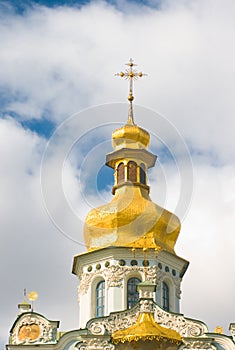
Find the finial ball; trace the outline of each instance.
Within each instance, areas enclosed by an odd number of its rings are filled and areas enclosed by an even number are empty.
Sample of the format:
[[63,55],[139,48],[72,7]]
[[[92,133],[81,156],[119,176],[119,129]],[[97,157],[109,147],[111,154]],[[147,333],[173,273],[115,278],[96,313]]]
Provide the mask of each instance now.
[[223,332],[223,328],[221,326],[217,326],[214,331],[214,332],[218,334],[222,334]]
[[128,97],[128,101],[133,101],[134,100],[134,96],[133,95],[129,95]]

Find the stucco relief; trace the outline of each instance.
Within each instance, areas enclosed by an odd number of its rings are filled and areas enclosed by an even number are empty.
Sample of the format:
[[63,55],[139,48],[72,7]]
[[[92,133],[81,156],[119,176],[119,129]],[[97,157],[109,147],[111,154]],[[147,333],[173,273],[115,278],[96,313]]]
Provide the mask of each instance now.
[[154,305],[153,301],[148,299],[149,300],[140,300],[140,312],[143,313],[153,313],[154,309]]
[[104,335],[106,331],[110,334],[119,329],[123,329],[127,328],[135,323],[139,312],[140,307],[138,303],[133,309],[114,314],[112,314],[99,320],[99,322],[97,319],[90,322],[88,322],[87,327],[90,332],[95,335]]
[[76,346],[78,350],[93,350],[91,349],[98,350],[114,350],[115,348],[115,346],[106,340],[95,338],[91,338],[93,339],[87,339],[86,341],[80,342],[76,345]]
[[180,350],[184,350],[189,349],[189,350],[194,349],[201,349],[216,350],[216,347],[213,345],[212,345],[210,341],[206,340],[202,340],[190,341],[184,340],[184,344],[180,347]]
[[180,287],[181,283],[181,279],[178,277],[173,277],[169,272],[165,272],[161,270],[155,266],[144,267],[140,266],[128,266],[112,265],[108,267],[100,270],[92,271],[88,273],[84,273],[81,277],[80,284],[78,288],[78,292],[79,296],[86,294],[91,283],[93,279],[97,276],[101,276],[106,282],[108,288],[113,287],[124,287],[124,280],[127,274],[131,272],[138,272],[145,276],[146,280],[156,284],[156,289],[160,290],[162,281],[166,278],[170,279],[173,283],[175,287],[175,293],[178,298],[180,298],[181,291]]
[[87,293],[89,287],[93,278],[96,276],[103,276],[103,271],[99,270],[94,271],[89,273],[84,273],[81,278],[80,281],[80,283],[78,287],[78,293],[79,295],[83,295]]
[[155,306],[154,318],[157,323],[164,327],[173,329],[179,333],[182,337],[197,337],[203,335],[207,330],[206,326],[202,323],[194,321],[189,320],[184,317],[183,316],[169,313],[163,310],[156,305]]
[[157,269],[156,274],[156,279],[157,281],[156,286],[157,290],[160,290],[161,286],[161,284],[164,280],[165,278],[170,279],[174,285],[175,287],[175,293],[176,297],[180,298],[181,292],[181,287],[180,289],[181,283],[181,278],[177,277],[173,277],[170,272],[166,272],[159,269]]
[[125,271],[124,269],[125,268],[118,265],[111,265],[111,266],[104,270],[104,273],[105,279],[107,282],[108,289],[110,287],[123,287],[123,279]]
[[123,329],[127,328],[131,326],[136,322],[139,312],[153,312],[155,321],[162,326],[168,328],[173,329],[179,333],[183,337],[197,337],[202,335],[208,331],[206,327],[203,323],[198,322],[189,320],[180,315],[174,314],[169,313],[163,310],[159,307],[151,300],[142,300],[141,303],[137,304],[135,308],[128,310],[124,312],[113,314],[98,321],[97,319],[92,321],[88,323],[88,329],[92,334],[101,335],[107,332],[110,334],[119,329]]
[[[57,331],[56,327],[52,326],[47,320],[41,317],[35,317],[27,316],[23,318],[16,324],[16,325],[13,331],[12,336],[12,344],[16,345],[20,344],[31,343],[52,343],[56,342],[56,331]],[[37,325],[39,329],[39,333],[37,337],[35,338],[30,336],[30,327]],[[28,334],[24,334],[26,336],[20,339],[19,335],[19,331],[23,328],[22,327],[28,328]]]
[[105,279],[108,288],[113,287],[123,287],[124,279],[127,274],[131,272],[140,272],[141,274],[145,274],[147,280],[148,280],[155,284],[157,283],[157,266],[151,266],[147,268],[139,266],[126,266],[112,265],[108,267],[101,270],[96,270],[89,273],[84,273],[81,277],[80,283],[78,291],[79,295],[83,295],[87,292],[93,278],[97,276],[101,276]]

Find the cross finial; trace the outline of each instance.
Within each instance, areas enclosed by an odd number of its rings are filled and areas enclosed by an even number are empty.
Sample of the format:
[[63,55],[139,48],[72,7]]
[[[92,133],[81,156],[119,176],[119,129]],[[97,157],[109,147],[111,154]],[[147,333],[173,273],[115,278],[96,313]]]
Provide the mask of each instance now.
[[128,124],[134,124],[133,111],[132,101],[134,100],[133,91],[133,80],[137,80],[138,78],[147,75],[141,72],[137,72],[137,70],[133,69],[133,66],[136,66],[136,64],[134,64],[132,58],[130,58],[130,61],[126,64],[128,67],[126,70],[116,74],[118,76],[123,77],[127,80],[128,79],[130,83],[129,88],[129,93],[128,100],[130,103],[128,118]]

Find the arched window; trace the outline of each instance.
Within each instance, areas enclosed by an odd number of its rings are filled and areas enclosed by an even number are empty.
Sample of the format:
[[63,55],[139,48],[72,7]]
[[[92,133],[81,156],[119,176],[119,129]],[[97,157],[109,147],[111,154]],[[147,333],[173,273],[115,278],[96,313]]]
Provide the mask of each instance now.
[[128,162],[127,173],[127,180],[131,181],[132,182],[136,182],[137,180],[137,165],[134,161],[130,161]]
[[139,298],[139,294],[137,291],[137,286],[141,281],[140,279],[136,277],[131,277],[133,278],[128,279],[127,284],[127,308],[129,309],[133,307],[137,302]]
[[163,282],[162,286],[162,290],[163,304],[163,309],[167,311],[169,311],[169,288],[166,282]]
[[125,179],[125,168],[124,163],[120,163],[117,168],[117,182],[118,184],[124,181]]
[[141,162],[140,169],[140,181],[142,184],[146,184],[146,168],[144,164],[142,163]]
[[96,287],[96,317],[100,317],[104,316],[105,300],[105,281],[103,280],[99,282]]

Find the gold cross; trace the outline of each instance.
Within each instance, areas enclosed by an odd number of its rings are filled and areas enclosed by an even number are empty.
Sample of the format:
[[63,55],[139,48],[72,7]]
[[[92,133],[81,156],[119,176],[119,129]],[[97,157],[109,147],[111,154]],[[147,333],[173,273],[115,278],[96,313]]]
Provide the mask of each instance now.
[[130,68],[127,68],[126,70],[116,74],[117,76],[124,77],[127,81],[127,78],[130,82],[129,89],[129,93],[128,100],[130,103],[130,105],[128,117],[128,124],[134,124],[133,114],[133,110],[132,101],[134,100],[133,91],[133,81],[143,76],[145,76],[147,75],[141,72],[137,72],[137,70],[133,69],[133,66],[136,66],[136,64],[134,64],[132,59],[131,57],[129,63],[125,64]]

